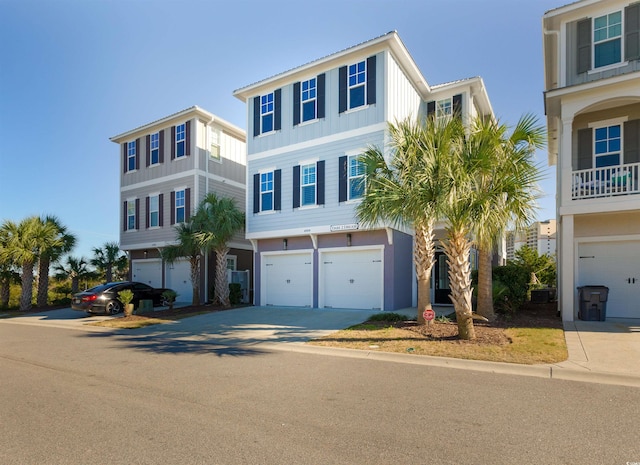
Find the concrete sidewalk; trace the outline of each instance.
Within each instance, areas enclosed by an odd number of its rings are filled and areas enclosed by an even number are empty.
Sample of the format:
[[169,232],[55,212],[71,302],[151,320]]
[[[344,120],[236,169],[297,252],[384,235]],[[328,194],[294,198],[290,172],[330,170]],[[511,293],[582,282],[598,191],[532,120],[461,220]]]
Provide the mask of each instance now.
[[[271,349],[380,360],[490,372],[589,382],[626,385],[640,387],[640,320],[610,319],[604,322],[588,321],[565,322],[564,327],[569,357],[567,361],[555,364],[528,365],[455,359],[450,358],[319,347],[305,344],[308,340],[324,336],[366,320],[375,311],[367,310],[254,307],[246,307],[233,310],[204,314],[166,324],[149,326],[135,330],[117,330],[86,325],[90,322],[113,317],[107,316],[88,316],[70,309],[57,310],[0,320],[0,324],[24,324],[99,332],[113,332],[119,336],[151,340],[161,340],[168,344],[188,341],[221,346],[257,345]],[[415,318],[416,309],[408,308],[397,312]],[[451,313],[452,307],[434,308],[438,315]]]

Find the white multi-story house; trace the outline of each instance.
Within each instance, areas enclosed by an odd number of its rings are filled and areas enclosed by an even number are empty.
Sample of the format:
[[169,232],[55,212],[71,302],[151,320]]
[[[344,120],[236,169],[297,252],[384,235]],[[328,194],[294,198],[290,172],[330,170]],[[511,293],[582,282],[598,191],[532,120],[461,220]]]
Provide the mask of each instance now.
[[[415,305],[415,280],[412,262],[413,232],[390,225],[367,229],[358,223],[354,210],[363,195],[364,168],[357,157],[371,145],[383,148],[388,138],[388,123],[432,113],[444,118],[457,113],[466,121],[476,115],[492,115],[492,110],[482,79],[477,77],[435,86],[427,83],[395,31],[236,90],[234,95],[247,104],[247,238],[252,242],[255,254],[255,304],[260,305],[285,305],[318,308],[363,308],[391,310]],[[432,290],[435,303],[450,304],[445,254],[438,250]]]
[[563,320],[572,321],[577,317],[580,307],[578,287],[603,285],[609,288],[606,306],[607,317],[640,318],[639,294],[640,290],[640,134],[640,3],[621,0],[582,0],[547,12],[543,18],[545,97],[549,143],[549,163],[557,166],[557,227],[559,298]]
[[[170,264],[163,262],[160,252],[164,247],[176,243],[176,225],[188,221],[201,200],[210,192],[235,199],[238,208],[244,209],[246,182],[246,148],[245,131],[194,105],[187,109],[113,137],[110,140],[120,145],[120,203],[121,207],[120,248],[128,253],[131,279],[157,287],[165,287],[177,290],[179,301],[191,301],[193,293],[188,260],[183,260]],[[253,255],[250,244],[241,232],[231,241],[227,267],[232,270],[252,270]],[[200,285],[202,301],[206,301],[213,286],[215,261],[211,255],[203,264]]]

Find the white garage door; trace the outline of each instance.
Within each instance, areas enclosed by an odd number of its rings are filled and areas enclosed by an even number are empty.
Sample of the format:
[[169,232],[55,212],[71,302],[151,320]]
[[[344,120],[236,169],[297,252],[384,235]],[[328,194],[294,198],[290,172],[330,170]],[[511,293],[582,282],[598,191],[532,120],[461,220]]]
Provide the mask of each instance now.
[[150,286],[159,288],[162,287],[162,261],[159,259],[155,259],[151,260],[132,260],[132,280],[150,285]]
[[603,285],[609,288],[606,310],[607,317],[624,318],[640,318],[640,241],[618,241],[614,242],[605,242],[583,243],[579,245],[578,264],[578,286],[593,285]]
[[320,252],[320,306],[332,308],[377,309],[383,309],[383,266],[381,249],[362,249],[358,250]]
[[170,265],[167,265],[166,276],[166,288],[172,289],[177,292],[178,296],[176,300],[180,302],[192,302],[193,292],[192,284],[190,278],[190,264],[188,260],[179,260]]
[[313,303],[312,287],[313,283],[313,268],[312,255],[309,251],[304,253],[270,254],[263,254],[261,258],[261,273],[262,277],[261,300],[262,305],[285,306],[296,306],[311,307]]

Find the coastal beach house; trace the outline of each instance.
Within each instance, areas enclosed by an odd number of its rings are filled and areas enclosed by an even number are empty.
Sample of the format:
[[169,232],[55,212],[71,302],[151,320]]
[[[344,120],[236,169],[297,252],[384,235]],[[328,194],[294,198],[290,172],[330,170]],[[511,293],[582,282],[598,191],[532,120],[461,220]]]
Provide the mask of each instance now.
[[[129,255],[131,279],[157,287],[172,288],[179,294],[178,301],[191,301],[193,293],[188,260],[180,260],[170,265],[162,261],[161,251],[165,246],[176,243],[176,225],[187,221],[207,193],[234,198],[239,209],[244,209],[246,182],[246,148],[244,131],[201,108],[195,106],[110,138],[120,146],[120,248]],[[252,270],[253,255],[242,231],[231,242],[227,265],[229,270]],[[215,258],[210,255],[201,268],[201,301],[207,302],[214,280]]]
[[609,288],[605,307],[607,318],[640,318],[640,195],[640,3],[618,0],[582,0],[547,12],[543,17],[545,100],[549,141],[548,148],[549,164],[557,166],[557,243],[559,302],[563,320],[571,321],[579,316],[581,294],[576,288],[584,286],[605,286]]
[[[255,271],[255,304],[328,308],[353,308],[391,310],[416,305],[416,287],[412,259],[413,231],[384,224],[368,229],[359,224],[354,211],[363,194],[364,168],[357,157],[370,146],[384,147],[388,139],[388,124],[433,113],[439,118],[459,113],[465,121],[476,114],[490,115],[492,111],[482,79],[477,77],[435,86],[428,84],[395,31],[236,90],[233,94],[247,105],[247,219],[246,236],[253,244]],[[439,249],[432,292],[436,303],[450,304],[445,257]]]

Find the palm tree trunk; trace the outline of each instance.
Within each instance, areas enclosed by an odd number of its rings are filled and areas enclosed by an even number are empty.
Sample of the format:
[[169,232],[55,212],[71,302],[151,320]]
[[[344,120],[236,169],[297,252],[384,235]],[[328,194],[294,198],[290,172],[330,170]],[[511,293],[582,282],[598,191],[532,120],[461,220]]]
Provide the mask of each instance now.
[[112,281],[113,272],[112,271],[112,264],[107,264],[105,272],[105,278],[107,283]]
[[478,300],[477,313],[492,321],[496,317],[493,306],[492,277],[492,267],[491,252],[484,248],[480,248],[479,251],[478,276]]
[[451,292],[450,296],[454,306],[460,339],[469,340],[475,339],[475,330],[473,324],[471,299],[472,295],[470,265],[469,252],[470,254],[471,244],[464,231],[460,231],[455,230],[449,232],[449,240],[444,243],[444,250],[448,261]]
[[434,230],[434,222],[431,218],[424,223],[417,223],[415,226],[415,238],[414,261],[416,269],[416,274],[418,282],[418,295],[417,318],[418,324],[425,324],[423,313],[426,308],[431,309],[430,290],[430,284],[431,272],[435,259]]
[[38,278],[37,299],[36,307],[43,307],[47,305],[48,299],[49,275],[50,261],[50,257],[47,255],[41,255],[39,262]]
[[22,285],[20,301],[20,311],[26,311],[32,308],[33,284],[34,275],[33,271],[34,267],[34,262],[28,260],[23,262],[22,267],[22,272],[21,279]]
[[10,278],[1,277],[0,280],[0,308],[4,308],[8,307],[10,296]]
[[79,291],[79,277],[77,276],[75,276],[71,278],[71,289],[72,295],[78,293]]
[[193,292],[192,301],[192,306],[199,306],[201,302],[200,301],[200,255],[195,257],[191,257],[190,262],[190,267],[192,287]]
[[229,292],[229,286],[227,277],[226,260],[229,249],[225,247],[215,250],[216,256],[215,283],[215,293],[214,304],[219,305],[225,308],[230,307]]

